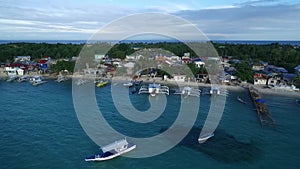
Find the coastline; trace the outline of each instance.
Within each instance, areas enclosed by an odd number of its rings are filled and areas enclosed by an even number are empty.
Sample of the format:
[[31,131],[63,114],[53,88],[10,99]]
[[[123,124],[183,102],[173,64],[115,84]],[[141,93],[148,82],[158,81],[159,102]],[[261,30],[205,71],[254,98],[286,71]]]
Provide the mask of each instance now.
[[[278,95],[292,97],[300,97],[300,92],[293,92],[289,91],[266,88],[263,86],[255,86],[253,84],[247,83],[241,83],[241,84],[233,86],[234,85],[215,85],[221,88],[226,89],[230,91],[248,91],[248,87],[250,86],[254,86],[258,91],[263,94]],[[212,86],[212,84],[201,83],[192,81],[188,82],[180,82],[173,80],[167,79],[169,80],[162,80],[162,78],[148,78],[142,77],[144,78],[140,78],[137,80],[141,80],[146,83],[158,83],[171,86],[177,86],[182,87],[186,86],[197,87],[206,87],[208,88]],[[108,78],[104,78],[106,79],[115,82],[121,83],[125,83],[132,80],[132,77],[128,76],[114,76],[116,77]],[[57,74],[39,74],[35,73],[33,74],[29,74],[26,76],[33,76],[37,75],[45,77],[47,79],[55,79],[57,78]],[[66,75],[66,77],[70,79],[77,78],[86,78],[91,79],[91,80],[95,78],[94,76],[87,76],[75,74],[71,75]],[[4,80],[9,77],[5,74],[0,73],[0,80]]]

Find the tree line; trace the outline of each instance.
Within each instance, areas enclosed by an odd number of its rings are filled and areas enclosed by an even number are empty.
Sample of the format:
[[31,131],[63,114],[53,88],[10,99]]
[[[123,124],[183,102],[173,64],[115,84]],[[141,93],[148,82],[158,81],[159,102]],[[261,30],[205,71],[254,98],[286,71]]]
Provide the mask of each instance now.
[[[289,72],[293,72],[295,67],[300,64],[300,50],[299,46],[287,45],[277,43],[261,45],[251,44],[232,44],[212,43],[216,50],[220,56],[233,56],[233,58],[245,61],[252,64],[259,63],[259,61],[264,61],[274,65],[279,66],[286,68]],[[84,44],[67,44],[27,43],[10,43],[8,44],[0,44],[0,62],[12,62],[15,56],[24,56],[28,55],[32,57],[32,60],[36,60],[44,56],[49,56],[55,59],[66,58],[70,58],[73,56],[78,56]],[[171,52],[178,56],[183,56],[187,52],[191,53],[191,57],[198,57],[193,50],[186,45],[180,42],[173,43],[167,42],[162,42],[158,43],[127,43],[115,44],[106,54],[111,58],[119,58],[123,59],[127,56],[135,52],[134,47],[145,48],[160,48]],[[95,54],[99,54],[97,50],[94,50]]]

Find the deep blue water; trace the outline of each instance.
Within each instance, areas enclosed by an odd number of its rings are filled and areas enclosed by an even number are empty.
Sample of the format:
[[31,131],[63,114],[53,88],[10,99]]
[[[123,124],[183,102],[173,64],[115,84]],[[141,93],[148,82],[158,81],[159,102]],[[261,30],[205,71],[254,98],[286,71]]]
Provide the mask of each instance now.
[[[170,169],[175,168],[233,169],[247,168],[299,169],[300,165],[299,157],[300,153],[300,115],[299,106],[294,101],[298,98],[272,95],[263,95],[276,122],[276,128],[261,127],[247,91],[230,91],[223,116],[214,137],[204,144],[198,145],[195,141],[199,135],[200,129],[209,109],[210,97],[206,95],[201,95],[200,111],[194,127],[186,138],[177,146],[165,153],[154,157],[141,159],[133,159],[121,157],[109,161],[95,163],[85,162],[84,158],[98,152],[98,147],[85,133],[80,125],[73,107],[71,82],[59,83],[50,80],[41,86],[33,86],[28,83],[11,83],[0,81],[0,117],[0,168],[28,168],[32,169],[49,168],[104,168],[109,169],[122,168],[126,169],[139,168],[147,169],[158,168]],[[165,113],[153,123],[135,125],[131,122],[123,120],[114,107],[110,95],[110,85],[95,89],[98,103],[106,119],[111,120],[116,129],[129,135],[139,137],[147,137],[157,134],[160,129],[170,126],[177,115],[180,97],[175,95],[168,96],[168,105]],[[147,95],[130,95],[132,104],[139,110],[143,111],[150,107]],[[246,99],[246,105],[240,103],[235,99],[238,95]],[[118,84],[119,90],[126,90],[123,86]]]

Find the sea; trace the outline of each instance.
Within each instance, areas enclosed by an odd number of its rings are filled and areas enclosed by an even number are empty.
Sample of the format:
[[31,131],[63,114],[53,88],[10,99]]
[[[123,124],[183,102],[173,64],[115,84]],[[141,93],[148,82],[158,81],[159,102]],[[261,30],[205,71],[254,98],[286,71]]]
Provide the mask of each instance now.
[[[47,78],[47,83],[35,87],[28,82],[12,82],[0,81],[0,160],[0,169],[77,169],[85,168],[94,169],[204,169],[300,169],[300,106],[296,102],[297,97],[272,94],[262,94],[276,124],[276,127],[261,126],[247,90],[229,90],[222,118],[212,138],[202,144],[196,143],[204,120],[210,108],[211,95],[201,95],[198,115],[192,129],[180,143],[166,152],[152,157],[144,158],[130,158],[122,156],[105,162],[85,162],[84,158],[99,152],[99,146],[86,134],[81,126],[76,114],[72,97],[72,81],[59,83]],[[167,99],[165,111],[155,122],[134,125],[125,121],[120,120],[120,112],[116,111],[111,95],[111,86],[116,87],[120,91],[128,90],[128,94],[132,104],[137,110],[145,111],[152,106],[149,102],[149,94],[133,94],[120,83],[111,82],[106,86],[99,88],[95,88],[95,94],[98,106],[102,109],[101,113],[105,114],[105,118],[123,133],[134,137],[136,133],[142,133],[136,137],[149,137],[159,133],[161,129],[172,125],[178,114],[181,99],[191,99],[172,94],[173,88]],[[243,97],[247,104],[243,104],[237,101],[237,96]],[[200,88],[204,91],[208,89]],[[102,133],[97,133],[100,137]]]

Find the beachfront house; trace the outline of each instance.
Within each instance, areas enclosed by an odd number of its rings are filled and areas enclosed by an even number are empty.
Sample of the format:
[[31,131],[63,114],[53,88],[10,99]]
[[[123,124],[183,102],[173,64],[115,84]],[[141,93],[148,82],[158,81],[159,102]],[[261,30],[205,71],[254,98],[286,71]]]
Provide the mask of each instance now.
[[300,65],[298,65],[298,66],[294,68],[295,72],[295,74],[300,75]]
[[256,73],[254,76],[254,85],[267,85],[267,79],[268,79],[266,74],[260,73]]
[[172,76],[174,80],[174,81],[179,82],[185,82],[187,77],[185,74],[173,74]]

